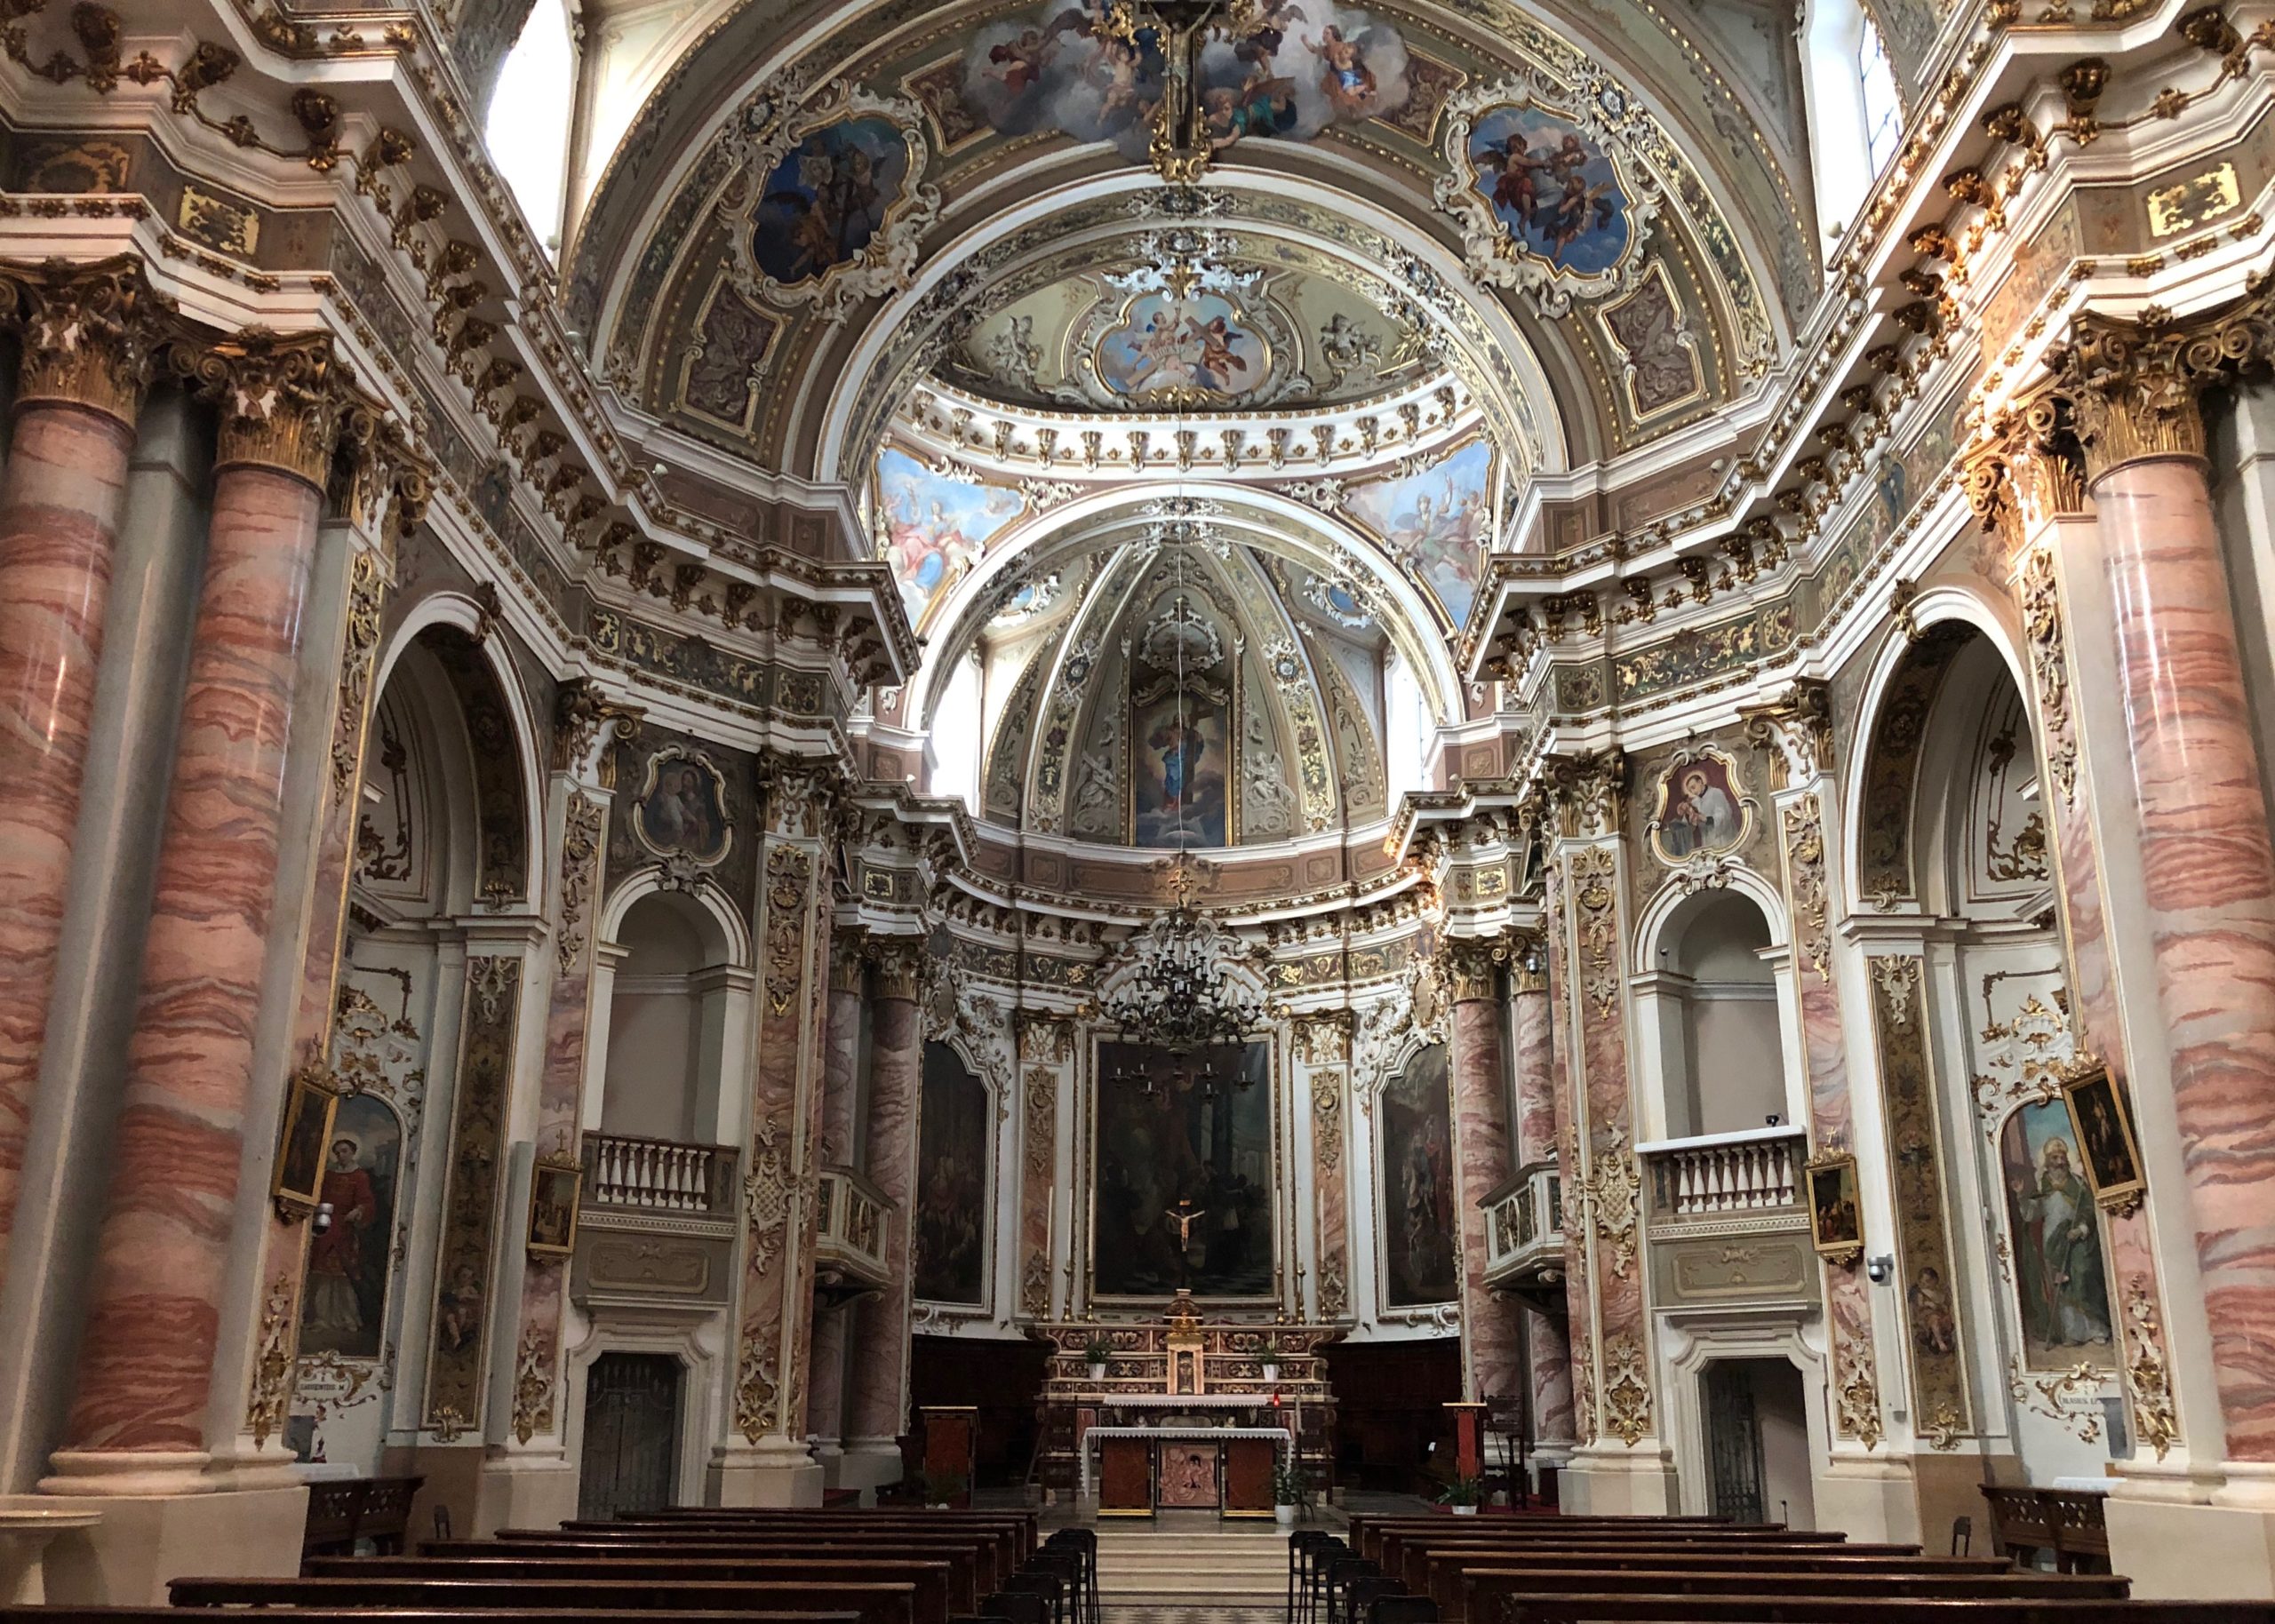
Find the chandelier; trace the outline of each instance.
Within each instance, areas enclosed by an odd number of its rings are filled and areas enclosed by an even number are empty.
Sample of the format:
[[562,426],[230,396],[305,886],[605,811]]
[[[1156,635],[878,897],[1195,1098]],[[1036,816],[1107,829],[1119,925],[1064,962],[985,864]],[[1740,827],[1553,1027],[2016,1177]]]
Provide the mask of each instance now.
[[1145,1046],[1168,1058],[1169,1065],[1117,1066],[1110,1080],[1140,1086],[1150,1095],[1165,1077],[1212,1095],[1221,1082],[1244,1087],[1255,1080],[1241,1067],[1242,1045],[1266,1018],[1263,1003],[1227,977],[1224,960],[1240,951],[1238,943],[1214,920],[1194,912],[1185,899],[1192,882],[1180,856],[1170,880],[1179,899],[1170,912],[1155,919],[1136,941],[1136,966],[1115,991],[1101,1001],[1101,1015],[1129,1041]]

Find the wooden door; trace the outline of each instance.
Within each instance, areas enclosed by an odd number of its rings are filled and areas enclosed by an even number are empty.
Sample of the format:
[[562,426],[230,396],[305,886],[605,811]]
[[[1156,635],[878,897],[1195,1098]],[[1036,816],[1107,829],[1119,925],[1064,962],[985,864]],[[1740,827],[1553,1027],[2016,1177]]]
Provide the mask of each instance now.
[[679,1361],[670,1355],[613,1351],[601,1355],[587,1372],[579,1473],[579,1517],[588,1519],[611,1517],[621,1512],[646,1512],[667,1508],[677,1502],[682,1372]]

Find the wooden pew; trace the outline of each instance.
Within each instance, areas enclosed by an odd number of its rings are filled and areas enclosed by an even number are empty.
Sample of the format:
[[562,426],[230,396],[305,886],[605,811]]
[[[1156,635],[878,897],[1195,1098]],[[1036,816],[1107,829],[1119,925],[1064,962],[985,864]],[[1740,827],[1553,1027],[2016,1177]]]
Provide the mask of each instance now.
[[1750,1596],[1630,1596],[1597,1594],[1506,1598],[1494,1624],[2275,1624],[2275,1602],[2183,1602],[2066,1598],[1971,1600],[1855,1599],[1795,1593],[1766,1592]]
[[1441,1518],[1394,1526],[1377,1526],[1369,1531],[1369,1548],[1359,1552],[1389,1566],[1407,1544],[1418,1539],[1433,1542],[1489,1542],[1520,1548],[1577,1544],[1610,1548],[1639,1544],[1667,1545],[1706,1548],[1727,1545],[1825,1548],[1845,1547],[1847,1538],[1840,1533],[1768,1528],[1685,1525],[1576,1528],[1569,1530],[1536,1530],[1529,1527],[1486,1525],[1481,1519],[1456,1521]]
[[[260,1609],[259,1624],[531,1624],[531,1614],[524,1610],[472,1608],[443,1611],[342,1606],[317,1608],[275,1606]],[[0,1624],[186,1624],[183,1612],[172,1608],[56,1604],[30,1605],[0,1604]],[[861,1624],[861,1615],[856,1611],[643,1611],[639,1624]],[[615,1610],[547,1610],[547,1624],[622,1624],[623,1615]]]
[[496,1580],[336,1578],[311,1579],[178,1579],[169,1587],[176,1607],[288,1606],[319,1609],[356,1606],[409,1611],[453,1612],[477,1607],[542,1613],[605,1609],[628,1613],[655,1611],[854,1611],[861,1624],[947,1624],[945,1575],[935,1570],[926,1580],[889,1564],[886,1574],[849,1575],[842,1564],[784,1563],[777,1581],[680,1581],[659,1576],[556,1582],[531,1577]]
[[1432,1596],[1448,1620],[1470,1616],[1469,1596],[1481,1584],[1497,1597],[1531,1575],[1559,1576],[1577,1572],[1623,1578],[1777,1578],[1793,1574],[1864,1579],[1938,1575],[1956,1579],[2008,1578],[2019,1572],[2012,1564],[1996,1558],[1951,1558],[1902,1556],[1793,1558],[1768,1554],[1696,1557],[1680,1554],[1590,1553],[1555,1552],[1519,1559],[1504,1553],[1436,1555],[1428,1568],[1428,1589],[1409,1586],[1414,1593]]
[[860,1571],[874,1560],[902,1559],[944,1563],[948,1570],[947,1606],[952,1612],[970,1612],[978,1597],[997,1588],[996,1550],[989,1544],[884,1532],[868,1540],[835,1532],[810,1536],[778,1536],[728,1544],[657,1544],[614,1545],[565,1540],[467,1541],[431,1542],[415,1557],[326,1558],[303,1563],[304,1574],[343,1578],[358,1572],[396,1577],[481,1577],[502,1572],[536,1572],[541,1564],[545,1577],[619,1576],[627,1565],[695,1579],[732,1580],[769,1577],[756,1564],[770,1558],[834,1558]]
[[607,1521],[571,1520],[555,1532],[608,1533],[666,1528],[735,1532],[746,1528],[801,1528],[838,1523],[864,1529],[890,1525],[994,1531],[1009,1540],[1007,1572],[1014,1570],[1039,1546],[1038,1518],[1032,1513],[985,1509],[937,1511],[919,1509],[880,1508],[874,1509],[682,1508],[671,1510],[621,1517]]
[[1571,1595],[1684,1597],[1748,1596],[1784,1588],[1820,1597],[1890,1600],[2016,1599],[2099,1601],[2125,1599],[2130,1588],[2126,1580],[2108,1576],[2059,1576],[2028,1572],[2010,1567],[2001,1573],[1963,1574],[1887,1572],[1838,1574],[1796,1567],[1781,1572],[1708,1573],[1670,1572],[1605,1573],[1583,1568],[1518,1572],[1471,1569],[1459,1573],[1458,1612],[1441,1607],[1441,1618],[1487,1621],[1505,1618],[1508,1605]]
[[1376,1558],[1376,1539],[1381,1532],[1398,1529],[1470,1527],[1493,1531],[1545,1528],[1568,1534],[1600,1529],[1614,1536],[1645,1526],[1671,1531],[1735,1527],[1726,1518],[1704,1517],[1500,1517],[1487,1515],[1458,1519],[1446,1514],[1371,1513],[1352,1515],[1348,1519],[1347,1541],[1355,1554]]
[[1793,1561],[1829,1559],[1842,1556],[1860,1557],[1917,1556],[1917,1548],[1906,1546],[1859,1547],[1781,1540],[1692,1540],[1598,1541],[1594,1540],[1505,1542],[1440,1535],[1407,1535],[1385,1542],[1379,1565],[1419,1594],[1426,1594],[1432,1561],[1464,1557],[1482,1564],[1498,1553],[1519,1556],[1567,1553],[1583,1556],[1655,1554],[1675,1557],[1765,1553]]

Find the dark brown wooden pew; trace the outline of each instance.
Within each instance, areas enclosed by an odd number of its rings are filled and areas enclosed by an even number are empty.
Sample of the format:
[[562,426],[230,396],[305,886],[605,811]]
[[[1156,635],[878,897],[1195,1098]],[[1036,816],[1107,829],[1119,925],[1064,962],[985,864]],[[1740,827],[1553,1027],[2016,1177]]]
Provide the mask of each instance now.
[[903,1564],[884,1564],[882,1572],[848,1573],[843,1564],[782,1562],[778,1581],[683,1581],[659,1577],[556,1581],[531,1578],[486,1580],[350,1578],[178,1579],[169,1588],[176,1607],[288,1606],[317,1610],[349,1607],[449,1612],[483,1608],[553,1614],[571,1611],[612,1610],[626,1613],[663,1611],[854,1611],[861,1624],[947,1624],[945,1573],[934,1567],[926,1577],[906,1572]]
[[1559,1539],[1530,1534],[1472,1533],[1469,1528],[1450,1528],[1441,1524],[1427,1528],[1380,1528],[1373,1556],[1385,1574],[1404,1574],[1415,1549],[1495,1551],[1630,1551],[1645,1548],[1669,1551],[1857,1551],[1864,1556],[1912,1556],[1919,1553],[1915,1544],[1849,1544],[1846,1537],[1773,1527],[1768,1531],[1696,1531],[1691,1527],[1656,1533],[1608,1533],[1597,1528]]
[[1428,1571],[1429,1589],[1413,1591],[1432,1596],[1448,1620],[1472,1615],[1471,1595],[1482,1587],[1495,1596],[1522,1588],[1524,1580],[1536,1573],[1555,1578],[1579,1572],[1624,1581],[1608,1588],[1624,1591],[1625,1579],[1725,1578],[1773,1580],[1792,1575],[1863,1580],[1941,1576],[1962,1580],[2016,1576],[2018,1569],[1999,1558],[1954,1558],[1899,1556],[1840,1557],[1810,1556],[1804,1561],[1768,1554],[1699,1557],[1682,1555],[1552,1552],[1518,1559],[1503,1553],[1434,1556]]
[[2275,1624],[2275,1603],[2100,1600],[2057,1596],[1967,1600],[1856,1599],[1804,1594],[1763,1593],[1751,1596],[1629,1596],[1598,1594],[1504,1598],[1499,1616],[1486,1624]]
[[666,1511],[622,1517],[606,1521],[574,1520],[555,1532],[579,1533],[664,1528],[732,1532],[752,1527],[800,1528],[837,1523],[865,1529],[888,1525],[916,1525],[995,1531],[1010,1540],[1009,1572],[1031,1556],[1039,1544],[1038,1519],[1034,1513],[993,1509],[946,1510],[890,1508],[870,1509],[682,1508]]
[[[475,1608],[439,1612],[369,1608],[313,1609],[276,1606],[258,1609],[260,1624],[532,1624],[529,1611]],[[185,1613],[171,1608],[122,1605],[43,1604],[37,1606],[0,1604],[0,1624],[184,1624]],[[855,1612],[712,1611],[690,1612],[659,1610],[640,1613],[640,1624],[861,1624],[861,1615]],[[623,1624],[623,1614],[615,1612],[567,1611],[555,1609],[541,1615],[550,1624]],[[949,1624],[973,1624],[970,1618],[952,1618]]]
[[1858,1546],[1783,1540],[1692,1540],[1600,1541],[1586,1540],[1562,1542],[1538,1540],[1508,1542],[1439,1535],[1407,1535],[1385,1541],[1378,1563],[1384,1572],[1399,1578],[1417,1594],[1425,1594],[1433,1562],[1464,1559],[1482,1566],[1502,1553],[1515,1557],[1567,1555],[1585,1560],[1598,1556],[1654,1555],[1677,1559],[1693,1556],[1767,1555],[1792,1563],[1840,1558],[1910,1558],[1920,1553],[1912,1546]]
[[1727,1524],[1652,1524],[1637,1518],[1624,1528],[1603,1524],[1561,1529],[1533,1527],[1530,1519],[1489,1524],[1484,1519],[1428,1518],[1396,1524],[1377,1524],[1367,1530],[1368,1548],[1353,1549],[1387,1565],[1403,1543],[1417,1539],[1489,1541],[1515,1546],[1583,1544],[1610,1547],[1642,1543],[1704,1548],[1725,1544],[1834,1547],[1848,1543],[1842,1533],[1776,1528],[1740,1528]]
[[[1733,1527],[1727,1518],[1705,1517],[1628,1517],[1543,1516],[1504,1517],[1489,1514],[1457,1519],[1448,1514],[1368,1513],[1353,1515],[1348,1518],[1347,1542],[1355,1554],[1378,1559],[1375,1541],[1383,1531],[1415,1528],[1473,1528],[1487,1531],[1543,1529],[1568,1535],[1583,1531],[1601,1530],[1614,1537],[1645,1527],[1668,1531]],[[1761,1526],[1781,1529],[1782,1524]]]
[[582,1556],[596,1560],[636,1554],[657,1554],[687,1561],[843,1547],[952,1557],[970,1581],[970,1595],[986,1595],[1019,1565],[1002,1532],[978,1528],[961,1532],[938,1526],[890,1524],[863,1527],[834,1524],[804,1528],[754,1528],[714,1534],[655,1530],[629,1534],[583,1532],[547,1534],[531,1531],[508,1531],[491,1540],[430,1541],[421,1548],[421,1556],[462,1557],[510,1555]]
[[1795,1567],[1780,1573],[1708,1574],[1691,1572],[1607,1573],[1579,1568],[1516,1572],[1472,1569],[1460,1573],[1459,1612],[1441,1610],[1441,1618],[1491,1621],[1506,1616],[1506,1604],[1571,1595],[1685,1597],[1757,1595],[1774,1588],[1806,1592],[1813,1596],[1875,1600],[1959,1600],[2099,1601],[2125,1599],[2130,1588],[2126,1580],[2110,1576],[2061,1576],[2027,1572],[2010,1566],[2002,1573],[1956,1575],[1896,1572],[1837,1574]]
[[355,1572],[422,1576],[494,1572],[501,1563],[544,1563],[550,1572],[569,1564],[569,1572],[662,1572],[700,1579],[744,1579],[743,1563],[773,1556],[806,1556],[866,1564],[872,1557],[949,1564],[949,1612],[966,1612],[996,1586],[996,1548],[982,1540],[920,1540],[888,1533],[868,1540],[841,1533],[816,1535],[757,1535],[729,1544],[644,1542],[617,1544],[594,1540],[432,1540],[412,1558],[325,1558],[323,1563],[301,1563],[304,1573],[341,1577]]

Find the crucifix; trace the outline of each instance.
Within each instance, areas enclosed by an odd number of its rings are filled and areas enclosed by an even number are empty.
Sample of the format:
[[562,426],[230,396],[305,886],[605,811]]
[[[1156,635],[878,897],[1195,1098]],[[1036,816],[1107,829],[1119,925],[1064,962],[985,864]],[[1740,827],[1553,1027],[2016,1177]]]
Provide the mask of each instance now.
[[1217,153],[1238,138],[1233,128],[1210,129],[1197,91],[1201,53],[1210,37],[1217,33],[1243,34],[1259,26],[1266,8],[1257,0],[1113,0],[1105,15],[1102,30],[1134,52],[1141,47],[1141,36],[1150,33],[1163,61],[1163,92],[1153,112],[1148,161],[1165,181],[1177,187],[1195,184]]
[[1190,1285],[1191,1269],[1192,1225],[1206,1215],[1207,1209],[1193,1210],[1190,1198],[1181,1197],[1176,1208],[1164,1213],[1163,1216],[1177,1226],[1179,1236],[1178,1258],[1181,1288]]

